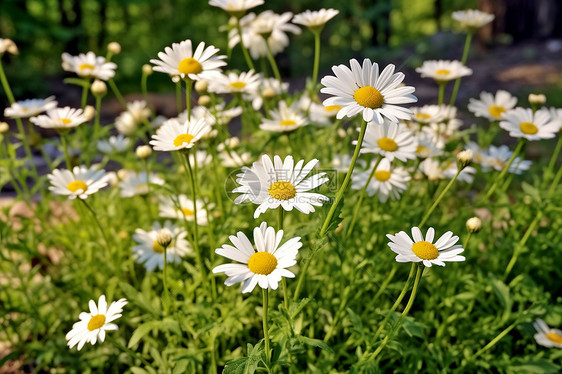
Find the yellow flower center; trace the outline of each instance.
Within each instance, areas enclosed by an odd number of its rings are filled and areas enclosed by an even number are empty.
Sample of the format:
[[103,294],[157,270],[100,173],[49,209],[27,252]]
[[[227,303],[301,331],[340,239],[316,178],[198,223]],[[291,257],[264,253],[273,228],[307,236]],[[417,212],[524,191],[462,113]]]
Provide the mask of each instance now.
[[72,121],[71,119],[65,118],[61,118],[61,120],[62,124],[66,125],[71,123]]
[[547,333],[546,336],[549,340],[553,342],[558,344],[562,344],[562,336],[556,333],[550,332],[552,333]]
[[243,89],[246,85],[246,83],[239,81],[235,81],[237,82],[233,82],[228,85],[228,88],[231,88],[239,90]]
[[78,190],[82,190],[84,193],[87,189],[87,185],[85,182],[77,180],[78,181],[74,181],[70,182],[67,186],[67,189],[73,192],[77,192]]
[[500,119],[502,115],[502,113],[506,112],[506,110],[504,107],[495,105],[493,105],[489,108],[489,112],[492,117]]
[[358,104],[364,107],[375,109],[382,107],[384,103],[384,98],[382,94],[375,88],[370,86],[366,86],[360,88],[356,90],[353,97]]
[[424,146],[418,145],[416,149],[416,152],[422,155],[427,155],[429,153],[429,149],[428,148]]
[[380,170],[375,172],[374,177],[379,181],[384,182],[388,180],[390,178],[391,174],[389,171],[384,170]]
[[268,275],[272,273],[276,269],[278,262],[276,257],[270,253],[266,252],[257,252],[251,256],[248,262],[248,266],[251,271],[256,274]]
[[191,58],[186,58],[180,61],[178,68],[178,72],[185,74],[197,74],[203,71],[202,66],[196,59],[189,57]]
[[538,130],[537,126],[530,122],[522,122],[520,125],[520,130],[525,134],[535,134],[539,131]]
[[296,196],[296,188],[289,182],[281,181],[277,181],[279,182],[275,182],[269,187],[268,192],[270,196],[278,200],[288,200]]
[[283,120],[278,123],[282,126],[291,126],[296,125],[296,122],[293,120]]
[[155,253],[163,253],[165,249],[163,246],[156,241],[154,241],[152,248]]
[[173,143],[175,147],[178,147],[184,144],[184,143],[191,144],[189,143],[193,140],[194,136],[190,134],[180,134],[174,139]]
[[340,110],[342,107],[339,105],[330,105],[332,106],[327,106],[325,107],[325,111],[329,112],[337,110]]
[[148,189],[148,183],[141,183],[137,185],[136,184],[135,188],[137,191],[141,190]]
[[416,113],[415,117],[421,120],[427,120],[431,118],[431,115],[423,113]]
[[186,208],[181,208],[181,213],[182,211],[183,215],[188,216],[192,216],[194,215],[194,211],[190,209]]
[[446,69],[440,69],[435,72],[436,75],[442,75],[446,76],[450,74],[451,72],[450,70]]
[[425,241],[421,241],[413,244],[412,249],[413,253],[418,257],[424,260],[432,260],[438,258],[439,253],[435,245],[429,242]]
[[398,146],[396,142],[392,139],[387,137],[382,137],[384,138],[380,138],[377,142],[378,145],[382,150],[392,152],[397,150]]
[[98,315],[93,316],[88,323],[87,327],[89,331],[93,331],[102,327],[105,323],[106,319],[105,315],[101,314],[96,314]]
[[82,63],[84,64],[79,65],[79,68],[81,71],[87,69],[93,70],[96,67],[92,65],[87,63]]

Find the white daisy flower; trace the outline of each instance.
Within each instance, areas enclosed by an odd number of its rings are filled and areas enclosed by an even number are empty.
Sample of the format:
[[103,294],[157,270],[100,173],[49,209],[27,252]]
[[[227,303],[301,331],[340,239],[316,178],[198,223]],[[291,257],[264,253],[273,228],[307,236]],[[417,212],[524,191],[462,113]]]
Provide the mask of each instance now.
[[416,152],[417,156],[421,158],[436,157],[441,155],[443,151],[444,147],[444,143],[439,141],[434,135],[428,132],[421,132],[416,135],[417,143]]
[[458,60],[429,60],[423,62],[422,66],[415,69],[419,74],[420,72],[422,78],[431,78],[440,83],[444,83],[465,76],[472,75],[472,70],[464,65]]
[[253,158],[249,152],[238,153],[233,150],[229,151],[223,151],[218,154],[218,156],[221,161],[221,165],[226,168],[234,168],[243,166],[249,164]]
[[434,138],[436,142],[438,147],[444,148],[445,144],[458,133],[458,130],[462,124],[462,121],[458,119],[452,119],[444,122],[438,123],[432,123],[423,127],[422,132],[428,134]]
[[307,192],[328,181],[328,178],[324,177],[325,173],[319,173],[306,178],[310,172],[319,161],[314,159],[303,166],[305,160],[300,160],[295,166],[293,156],[287,156],[283,162],[277,154],[272,161],[268,155],[263,155],[260,161],[254,162],[251,168],[243,167],[242,172],[238,174],[236,182],[241,185],[233,190],[234,193],[242,193],[234,200],[237,205],[247,200],[258,205],[253,218],[257,218],[268,209],[275,209],[280,206],[286,211],[290,211],[294,208],[303,213],[308,214],[315,211],[314,206],[321,206],[329,198],[319,193]]
[[[476,169],[471,166],[465,166],[461,171],[457,177],[457,181],[469,183],[469,184],[473,182],[474,178],[474,174],[476,173]],[[457,162],[446,162],[445,164],[440,166],[443,171],[444,178],[452,179],[456,174],[458,170]]]
[[[186,195],[182,194],[176,197],[178,198],[164,197],[160,198],[159,213],[160,217],[178,219],[184,219],[188,221],[194,221],[195,216],[194,213],[194,205],[193,200],[189,199]],[[197,224],[204,226],[208,224],[208,217],[204,202],[201,200],[197,200],[196,206],[197,206]]]
[[255,96],[247,98],[252,101],[252,108],[257,111],[257,110],[261,109],[264,100],[271,99],[282,95],[288,92],[289,87],[289,83],[285,82],[281,82],[274,78],[265,78],[260,73],[260,84],[258,92]]
[[309,28],[313,30],[321,29],[327,22],[339,14],[339,10],[333,9],[325,9],[323,8],[317,11],[306,10],[305,12],[298,14],[293,17],[293,23],[300,24]]
[[210,164],[212,160],[212,156],[205,151],[203,150],[197,150],[197,151],[189,153],[189,158],[191,165],[195,165],[195,164],[200,168]]
[[[398,200],[403,192],[408,188],[407,184],[411,178],[408,172],[403,167],[392,167],[389,159],[383,157],[377,168],[367,187],[367,192],[368,196],[372,196],[376,194],[380,202],[385,203],[389,198],[392,200]],[[367,182],[375,163],[373,162],[367,171],[359,173],[353,175],[352,184],[352,188],[358,190],[362,189]]]
[[452,18],[460,23],[461,28],[470,29],[474,30],[480,28],[493,21],[495,17],[494,15],[483,12],[479,10],[471,9],[465,10],[452,12]]
[[224,55],[215,56],[220,50],[212,45],[205,48],[205,43],[201,42],[193,52],[191,40],[188,39],[179,43],[173,43],[171,47],[166,47],[164,51],[157,54],[160,59],[151,59],[150,62],[156,65],[152,70],[165,73],[174,76],[179,76],[182,78],[188,78],[195,81],[202,79],[213,79],[214,76],[221,71],[220,67],[225,66],[226,62],[222,61],[227,57]]
[[436,160],[431,158],[427,158],[421,162],[419,166],[419,170],[429,179],[427,180],[434,181],[446,178],[445,176],[439,162]]
[[127,112],[132,116],[135,121],[140,122],[144,120],[149,118],[151,114],[151,110],[148,106],[146,101],[142,100],[135,100],[135,101],[127,103]]
[[129,171],[118,185],[121,190],[121,197],[131,197],[137,195],[146,195],[150,191],[149,184],[164,185],[164,180],[155,175],[151,173],[147,176],[146,172],[137,173],[133,171]]
[[88,121],[88,119],[84,114],[83,110],[67,107],[61,108],[55,108],[47,111],[46,115],[39,115],[39,116],[30,118],[30,121],[37,126],[44,128],[49,128],[59,130],[70,129]]
[[124,151],[128,149],[130,143],[130,139],[120,134],[116,136],[110,136],[108,140],[99,140],[97,144],[97,149],[101,152],[105,154],[119,153]]
[[545,321],[541,319],[537,319],[533,324],[533,325],[537,332],[534,336],[537,343],[538,344],[549,348],[553,347],[558,348],[562,348],[562,331],[558,329],[553,329],[548,326]]
[[157,268],[162,270],[164,266],[164,248],[158,243],[157,238],[158,232],[162,229],[167,229],[172,235],[172,241],[166,250],[167,263],[181,263],[183,257],[184,257],[192,252],[191,247],[186,238],[187,233],[184,229],[174,225],[167,220],[162,226],[157,222],[153,223],[152,230],[148,231],[140,229],[136,229],[132,239],[137,243],[132,249],[134,256],[138,263],[143,263],[147,271],[152,271]]
[[534,113],[531,109],[518,107],[509,111],[503,115],[502,120],[499,124],[501,128],[509,132],[510,136],[518,138],[522,137],[531,140],[549,139],[555,137],[560,127],[557,121],[552,121],[548,110],[540,110]]
[[123,135],[127,136],[131,136],[136,132],[139,127],[139,123],[130,112],[126,111],[120,114],[115,120],[115,126],[118,132]]
[[52,109],[57,108],[57,103],[54,96],[50,96],[45,99],[29,99],[13,103],[10,107],[5,108],[4,112],[4,116],[10,118],[28,118]]
[[495,96],[487,92],[482,92],[480,95],[480,100],[471,98],[468,105],[468,110],[472,112],[477,117],[484,117],[492,121],[496,121],[502,118],[502,115],[516,106],[517,102],[517,98],[513,96],[508,92],[503,90],[498,90],[495,95]]
[[548,108],[543,108],[540,110],[548,110],[550,115],[551,121],[556,122],[558,123],[561,129],[562,129],[562,108],[559,108],[552,107]]
[[366,122],[372,121],[377,124],[383,124],[383,116],[395,123],[400,119],[407,120],[411,119],[412,112],[408,109],[397,105],[416,102],[417,98],[412,94],[416,88],[409,86],[398,87],[404,78],[404,73],[394,73],[395,66],[391,63],[379,74],[379,67],[377,63],[373,63],[368,59],[364,59],[362,67],[357,60],[353,59],[350,62],[351,69],[344,65],[333,66],[332,70],[335,75],[322,78],[321,82],[325,87],[320,92],[334,96],[327,99],[322,103],[326,106],[340,105],[342,108],[338,111],[337,118],[341,119],[345,116],[352,118],[361,112]]
[[433,123],[437,123],[441,122],[445,120],[449,114],[449,107],[445,105],[425,105],[422,107],[414,107],[410,108],[413,113],[412,119],[419,123],[424,124]]
[[228,277],[224,283],[228,286],[243,282],[242,293],[251,293],[257,284],[264,289],[277,289],[282,277],[292,278],[296,276],[286,268],[296,265],[296,257],[302,245],[298,236],[290,239],[280,246],[284,234],[283,230],[275,231],[273,227],[269,227],[265,221],[259,227],[254,228],[253,232],[255,247],[244,233],[238,231],[237,236],[231,235],[230,240],[234,246],[226,244],[215,250],[216,253],[229,259],[239,262],[241,264],[225,264],[215,267],[212,271],[216,273],[224,272]]
[[[226,103],[223,102],[218,104],[213,108],[210,109],[204,106],[195,106],[191,112],[191,121],[197,121],[200,119],[205,119],[210,126],[215,124],[226,125],[234,118],[242,114],[242,107],[236,107],[225,109]],[[185,110],[175,118],[181,123],[187,122],[187,111]]]
[[203,119],[199,119],[198,121],[186,121],[182,124],[175,119],[170,119],[163,124],[156,132],[149,144],[153,145],[154,150],[159,151],[173,151],[192,148],[198,140],[211,130],[211,126]]
[[254,70],[251,70],[247,72],[242,72],[238,74],[230,71],[227,75],[222,74],[218,75],[212,80],[209,83],[208,91],[221,94],[230,93],[256,94],[259,88],[260,82],[259,83],[260,75],[256,74]]
[[117,66],[115,63],[106,61],[105,57],[97,56],[91,51],[86,54],[81,53],[77,56],[73,56],[67,53],[62,53],[62,68],[66,71],[72,72],[83,78],[95,78],[106,81],[114,77]]
[[64,170],[55,169],[47,176],[51,184],[48,189],[56,194],[68,196],[70,200],[78,197],[81,199],[86,199],[89,195],[93,194],[108,185],[109,181],[104,170],[99,170],[93,167],[89,168],[85,166],[75,166],[72,171],[64,169]]
[[298,106],[301,112],[307,113],[310,120],[312,124],[318,125],[325,126],[333,124],[334,120],[333,119],[341,108],[341,106],[334,106],[326,107],[320,103],[318,103],[310,98],[308,95],[302,95],[298,102]]
[[209,5],[221,8],[231,14],[237,16],[243,14],[248,10],[263,4],[265,0],[210,0]]
[[303,126],[308,125],[307,119],[298,111],[294,105],[290,106],[289,107],[285,101],[280,101],[279,104],[278,109],[274,109],[269,112],[271,119],[263,118],[260,127],[262,130],[278,132],[289,132]]
[[[395,158],[404,162],[410,159],[416,159],[417,142],[413,133],[408,129],[406,125],[392,122],[385,120],[382,125],[367,126],[364,140],[362,144],[361,153],[375,153],[387,158],[392,162]],[[353,141],[354,145],[358,141]]]
[[127,300],[123,298],[113,302],[108,307],[106,300],[105,295],[101,295],[98,300],[97,306],[94,300],[89,300],[89,306],[90,312],[83,312],[79,314],[80,321],[74,323],[71,331],[66,334],[67,345],[71,348],[77,345],[77,351],[81,350],[86,342],[95,345],[98,339],[104,343],[106,331],[118,330],[118,326],[112,322],[122,316],[123,307],[127,304]]
[[464,261],[466,257],[458,255],[464,251],[461,245],[455,244],[459,241],[459,236],[453,236],[453,232],[449,231],[444,234],[433,244],[435,230],[431,226],[426,233],[425,241],[420,229],[416,226],[411,229],[413,241],[406,232],[402,231],[393,235],[387,234],[386,237],[392,241],[388,244],[391,250],[397,254],[396,259],[397,262],[423,262],[423,266],[430,267],[434,264],[441,266],[445,266],[445,262],[455,262]]
[[[486,172],[492,169],[499,171],[503,170],[508,163],[513,153],[506,144],[498,147],[491,145],[488,149],[483,151],[479,161],[482,166],[482,170]],[[507,172],[519,175],[530,168],[532,162],[528,160],[523,160],[520,156],[516,156]]]

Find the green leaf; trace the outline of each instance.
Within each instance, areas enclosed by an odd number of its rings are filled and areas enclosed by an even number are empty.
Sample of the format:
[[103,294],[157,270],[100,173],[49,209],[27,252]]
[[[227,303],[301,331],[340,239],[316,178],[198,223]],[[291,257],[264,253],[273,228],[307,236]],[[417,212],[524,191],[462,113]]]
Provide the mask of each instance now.
[[510,290],[508,286],[504,283],[498,279],[494,279],[493,276],[490,276],[490,282],[493,289],[501,304],[506,311],[510,311],[512,308],[513,302],[510,295]]
[[327,351],[333,354],[333,350],[325,343],[322,340],[316,339],[311,338],[303,336],[299,336],[298,335],[297,340],[307,345],[320,348]]
[[541,374],[551,374],[560,373],[561,367],[551,362],[544,359],[534,359],[532,358],[527,360],[523,359],[519,359],[520,365],[510,366],[510,372],[517,374],[534,374],[532,373]]
[[136,329],[131,336],[131,338],[128,344],[129,349],[130,348],[134,346],[145,336],[151,331],[154,329],[158,329],[161,324],[161,321],[150,321],[143,324]]
[[262,345],[262,341],[254,346],[250,344],[247,345],[248,349],[248,357],[244,357],[232,360],[226,363],[225,368],[224,366],[223,374],[253,374],[257,370],[259,363],[261,359],[261,354],[263,350],[261,347]]

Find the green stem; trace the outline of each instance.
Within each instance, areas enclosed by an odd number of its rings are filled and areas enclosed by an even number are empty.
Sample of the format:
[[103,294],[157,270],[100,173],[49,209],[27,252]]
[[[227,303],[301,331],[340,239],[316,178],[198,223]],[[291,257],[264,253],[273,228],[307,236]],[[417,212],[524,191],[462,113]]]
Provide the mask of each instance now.
[[87,103],[88,93],[90,89],[90,83],[85,81],[85,83],[82,88],[81,104],[81,108],[83,109],[86,107]]
[[186,103],[187,117],[188,121],[191,121],[191,95],[193,82],[191,79],[187,78],[185,80],[186,88],[186,92],[185,99]]
[[558,171],[548,191],[548,195],[549,197],[552,196],[552,195],[559,183],[562,178],[562,166]]
[[106,234],[104,229],[99,220],[95,212],[91,206],[87,203],[85,199],[79,199],[90,212],[103,237],[106,246],[108,251],[112,251]]
[[369,184],[373,177],[382,159],[383,158],[379,156],[364,186],[361,191],[360,196],[354,210],[353,216],[347,231],[346,236],[347,238],[352,233],[357,217],[364,198]]
[[518,244],[517,244],[515,248],[512,256],[508,264],[504,273],[504,279],[506,279],[517,261],[518,257],[525,246],[526,243],[529,238],[542,218],[543,213],[540,210],[536,215]]
[[424,268],[421,264],[417,269],[416,276],[409,300],[404,310],[390,332],[385,338],[377,349],[369,358],[369,360],[374,360],[377,356],[384,348],[390,339],[394,334],[400,325],[402,321],[408,313],[413,305]]
[[120,92],[118,88],[113,79],[109,79],[108,81],[109,85],[117,99],[123,107],[124,108],[126,109],[127,107],[126,101]]
[[466,235],[462,245],[465,250],[466,250],[467,247],[470,239],[472,235],[472,233],[470,230],[467,235]]
[[268,39],[264,37],[265,42],[267,49],[267,57],[269,61],[275,77],[282,85],[282,79],[276,62],[271,49]]
[[510,325],[506,328],[491,341],[485,346],[475,353],[471,358],[472,359],[476,358],[478,356],[491,348],[498,342],[506,335],[517,325],[518,321],[515,321]]
[[244,43],[242,30],[240,25],[240,21],[238,18],[236,24],[237,29],[240,39],[240,45],[245,59],[247,64],[250,69],[255,70],[255,68],[250,55]]
[[311,87],[316,87],[318,75],[319,65],[321,40],[320,39],[321,30],[315,30],[314,32],[313,30],[315,44],[314,55],[314,62],[313,69],[312,82],[313,86]]
[[444,92],[446,84],[446,82],[439,82],[438,85],[439,90],[438,93],[438,105],[442,105],[444,100]]
[[[284,216],[284,210],[282,206],[278,206],[278,224],[277,231],[283,230]],[[289,310],[288,305],[288,296],[286,282],[286,280],[283,276],[281,283],[282,283],[283,294],[284,298],[284,306],[288,313]]]
[[163,268],[163,299],[164,308],[167,312],[168,310],[170,298],[169,292],[167,284],[167,247],[168,246],[164,247],[163,255],[164,259]]
[[61,132],[60,135],[62,145],[65,158],[65,160],[67,167],[68,170],[72,171],[72,167],[71,162],[68,151],[68,146],[66,136],[66,132]]
[[176,83],[176,107],[178,115],[182,110],[181,85],[181,80],[177,82]]
[[[471,42],[473,36],[473,32],[468,32],[465,41],[462,58],[462,64],[465,65],[467,60]],[[459,88],[460,86],[461,79],[460,77],[455,80],[455,81],[450,101],[449,105],[454,107]]]
[[269,369],[270,363],[270,343],[268,327],[268,289],[262,289],[263,303],[263,329],[265,346],[265,350],[266,364]]
[[485,196],[483,201],[487,201],[490,198],[497,187],[500,181],[502,181],[515,159],[517,157],[525,143],[525,139],[521,138],[518,143],[512,155],[507,164],[501,172],[499,176],[497,177]]
[[[148,97],[147,82],[148,75],[144,73],[144,71],[143,70],[141,77],[141,91],[144,98],[147,104],[151,109],[151,112],[153,112],[153,109],[152,105],[151,105]],[[154,113],[151,113],[151,117],[152,119],[152,114]]]
[[[96,111],[94,125],[92,137],[92,143],[97,146],[97,142],[100,130],[101,104],[102,97],[100,96],[96,96],[95,99],[95,107]],[[88,156],[88,166],[90,166],[89,163],[90,159]]]
[[556,163],[562,147],[562,137],[560,136],[559,135],[558,140],[555,149],[552,155],[547,168],[544,174],[543,175],[543,189],[544,187],[545,189],[553,174],[553,171],[555,167]]
[[459,169],[455,175],[449,182],[432,205],[429,210],[428,209],[420,222],[421,223],[417,226],[421,228],[427,220],[448,191],[451,187],[458,177],[462,170],[460,167]]
[[144,171],[146,175],[147,185],[147,193],[142,197],[145,201],[147,212],[149,216],[149,218],[152,224],[153,218],[153,216],[151,203],[150,199],[151,193],[151,189],[149,181],[150,179],[150,167],[149,163],[147,159],[143,159],[142,162]]

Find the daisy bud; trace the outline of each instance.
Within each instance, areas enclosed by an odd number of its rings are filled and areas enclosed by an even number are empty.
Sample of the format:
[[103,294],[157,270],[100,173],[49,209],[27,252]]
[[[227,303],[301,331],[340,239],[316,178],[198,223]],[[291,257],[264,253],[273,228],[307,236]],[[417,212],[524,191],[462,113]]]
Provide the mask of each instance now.
[[4,39],[0,38],[0,56],[1,56],[6,52],[15,55],[19,54],[19,51],[15,43],[10,39]]
[[198,105],[207,107],[211,102],[211,100],[210,96],[206,95],[203,95],[198,98]]
[[8,123],[4,122],[0,122],[0,134],[5,133],[9,130],[9,126]]
[[196,91],[200,93],[204,93],[207,92],[208,86],[208,81],[203,79],[201,80],[196,81],[194,87]]
[[474,233],[478,232],[481,228],[482,226],[482,222],[480,218],[476,217],[471,217],[473,218],[469,218],[466,222],[466,226],[468,230],[470,233]]
[[97,79],[95,79],[91,86],[91,90],[92,94],[96,97],[104,97],[107,92],[107,87],[105,83],[102,81]]
[[181,79],[180,76],[172,76],[171,79],[173,83],[177,83],[180,82]]
[[130,172],[129,170],[125,169],[120,169],[117,173],[118,178],[121,180],[122,180],[126,179]]
[[535,94],[531,93],[528,97],[528,100],[530,104],[537,104],[544,105],[546,101],[546,96],[543,94]]
[[262,96],[265,98],[271,98],[275,97],[275,90],[273,88],[269,87],[267,88],[265,88],[262,92]]
[[117,235],[120,240],[125,240],[129,239],[129,235],[127,231],[123,230],[120,230]]
[[107,47],[108,51],[113,54],[116,55],[120,53],[121,53],[121,45],[117,42],[110,42]]
[[96,112],[94,107],[90,105],[88,105],[84,108],[84,112],[83,114],[86,119],[87,117],[87,121],[90,121],[94,116]]
[[142,71],[144,75],[151,75],[153,72],[152,66],[148,64],[144,64],[142,67]]
[[456,156],[458,169],[461,170],[463,169],[471,163],[473,156],[473,151],[471,150],[461,150]]
[[141,145],[136,148],[136,154],[140,159],[144,159],[148,158],[152,154],[152,150],[150,146],[146,145]]
[[166,228],[162,228],[164,229],[159,230],[156,235],[156,242],[164,248],[167,248],[171,243],[173,238],[171,232]]

